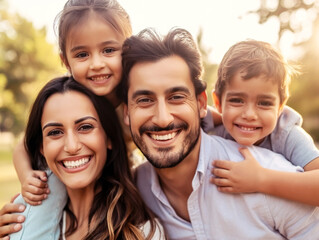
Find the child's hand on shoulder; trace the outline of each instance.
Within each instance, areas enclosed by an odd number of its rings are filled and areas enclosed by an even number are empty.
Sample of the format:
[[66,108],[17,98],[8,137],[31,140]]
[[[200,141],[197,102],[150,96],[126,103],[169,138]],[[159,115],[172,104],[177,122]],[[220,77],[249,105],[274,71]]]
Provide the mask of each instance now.
[[260,165],[255,159],[252,155],[247,148],[240,148],[239,151],[243,156],[245,160],[239,162],[235,162],[224,160],[215,160],[213,163],[213,167],[211,171],[214,176],[212,177],[210,181],[217,186],[218,190],[225,193],[247,193],[258,192],[258,188],[260,180],[262,175],[263,169]]
[[46,172],[42,171],[39,171],[33,170],[28,174],[26,175],[21,185],[22,185],[21,193],[24,199],[28,204],[33,205],[39,205],[43,202],[41,201],[44,200],[48,197],[49,192],[47,181],[47,177]]

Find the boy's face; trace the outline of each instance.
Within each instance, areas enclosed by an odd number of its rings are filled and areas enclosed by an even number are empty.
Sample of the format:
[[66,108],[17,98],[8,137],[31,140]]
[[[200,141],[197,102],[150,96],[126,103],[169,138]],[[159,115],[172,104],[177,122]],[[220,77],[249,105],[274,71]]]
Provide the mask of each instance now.
[[271,79],[265,79],[265,76],[254,77],[245,81],[242,77],[243,73],[239,71],[234,76],[230,83],[226,85],[225,90],[222,95],[221,102],[215,100],[216,107],[222,115],[223,123],[226,129],[238,143],[246,146],[255,144],[256,145],[260,144],[266,136],[272,132],[276,126],[277,120],[281,112],[282,106],[280,103],[279,89],[278,84],[274,83]]

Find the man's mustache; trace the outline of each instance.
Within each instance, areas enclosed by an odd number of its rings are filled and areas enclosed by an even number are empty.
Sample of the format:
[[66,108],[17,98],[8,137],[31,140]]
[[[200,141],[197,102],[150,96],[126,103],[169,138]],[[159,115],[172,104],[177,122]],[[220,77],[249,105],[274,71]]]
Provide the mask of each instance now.
[[151,126],[141,126],[139,130],[140,135],[141,135],[145,132],[155,132],[166,131],[170,131],[176,129],[180,129],[184,130],[188,129],[188,125],[187,123],[183,123],[177,124],[172,123],[163,128],[155,125]]

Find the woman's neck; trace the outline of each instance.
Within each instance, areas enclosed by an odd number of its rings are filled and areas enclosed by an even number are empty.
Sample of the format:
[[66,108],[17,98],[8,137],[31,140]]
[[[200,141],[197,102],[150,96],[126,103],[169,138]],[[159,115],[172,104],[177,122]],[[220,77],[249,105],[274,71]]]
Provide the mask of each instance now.
[[[91,188],[79,189],[69,189],[67,188],[68,195],[70,200],[68,206],[69,208],[75,216],[77,220],[78,225],[77,230],[67,239],[79,239],[83,238],[88,231],[88,219],[91,207],[93,203],[94,197],[94,190],[91,186]],[[67,221],[66,223],[68,227],[69,225],[69,217],[67,217]],[[77,238],[80,237],[82,238]]]

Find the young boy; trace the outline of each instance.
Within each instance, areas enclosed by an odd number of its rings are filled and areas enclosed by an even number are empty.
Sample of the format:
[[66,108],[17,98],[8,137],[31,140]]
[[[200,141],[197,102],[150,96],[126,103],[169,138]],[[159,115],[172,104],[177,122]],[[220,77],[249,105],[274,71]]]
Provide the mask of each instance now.
[[[285,156],[291,162],[304,168],[305,173],[287,173],[266,169],[260,166],[252,157],[247,149],[239,149],[246,161],[234,162],[218,160],[214,161],[212,182],[218,186],[220,191],[230,193],[261,192],[292,200],[314,205],[319,205],[319,152],[312,139],[301,127],[302,119],[300,115],[285,105],[288,98],[288,87],[293,70],[279,53],[268,43],[252,40],[238,42],[227,51],[218,69],[218,77],[213,94],[214,104],[222,116],[223,125],[216,127],[214,133],[223,137],[235,140],[243,146],[256,145],[270,149]],[[206,121],[205,130],[212,129]]]

